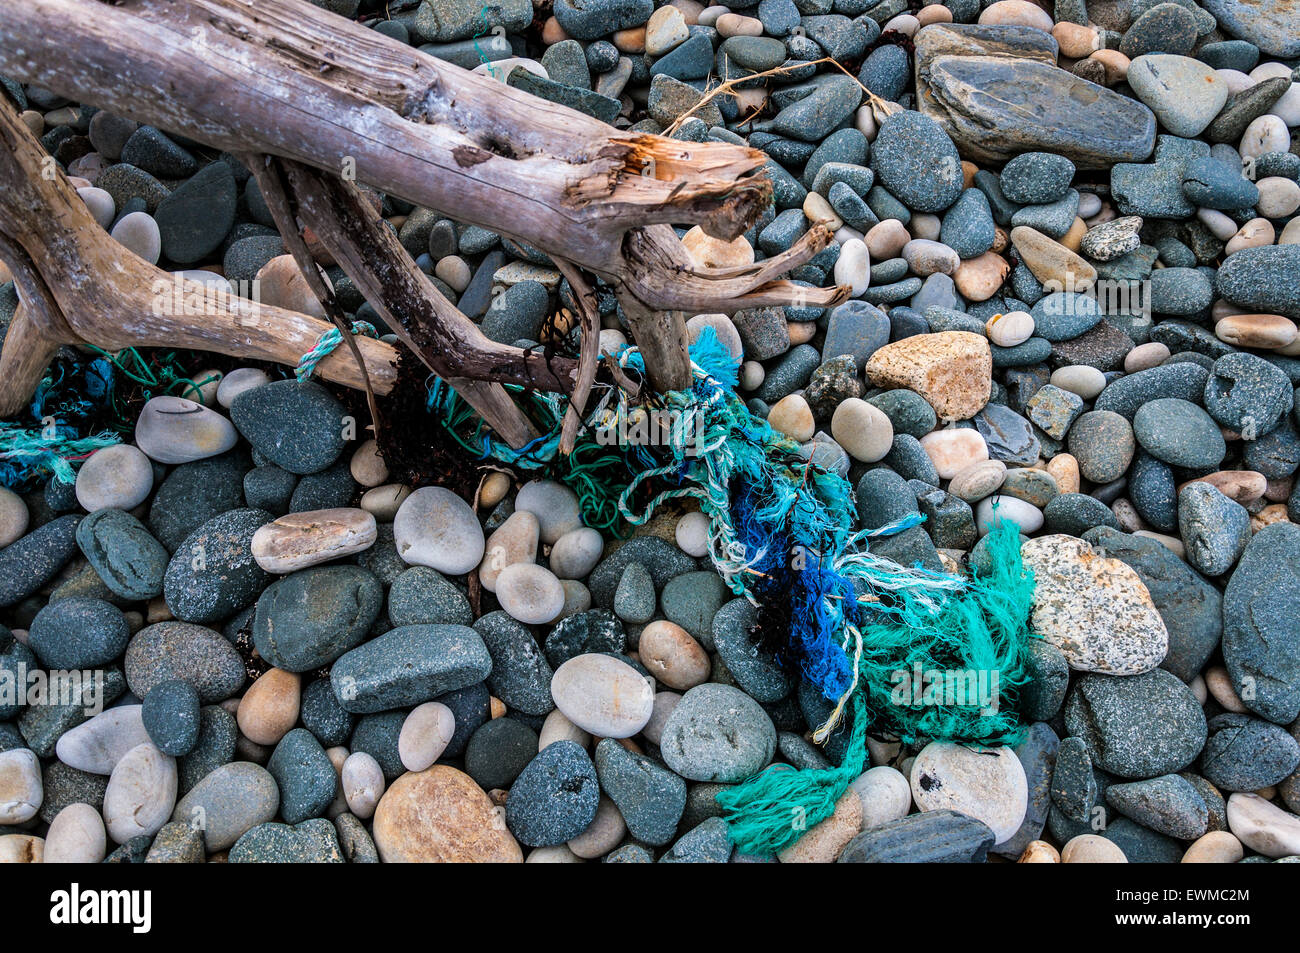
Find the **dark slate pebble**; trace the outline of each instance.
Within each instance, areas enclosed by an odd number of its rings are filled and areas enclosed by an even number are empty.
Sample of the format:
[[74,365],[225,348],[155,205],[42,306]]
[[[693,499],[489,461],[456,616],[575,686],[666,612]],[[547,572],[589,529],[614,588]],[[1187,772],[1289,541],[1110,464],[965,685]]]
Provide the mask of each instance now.
[[243,392],[237,397],[230,408],[231,419],[239,431],[264,458],[297,475],[316,473],[332,465],[342,453],[347,441],[346,426],[351,419],[341,404],[320,384],[285,379]]
[[163,589],[163,579],[170,557],[165,547],[153,537],[139,520],[124,511],[112,509],[101,509],[84,518],[77,528],[76,535],[78,546],[105,585],[117,596],[128,601],[144,601],[160,595]]
[[294,513],[348,507],[356,495],[358,487],[351,475],[349,461],[341,459],[322,471],[305,475],[299,479],[290,497],[289,511]]
[[182,797],[213,770],[234,760],[239,733],[235,717],[220,706],[213,705],[200,708],[198,735],[194,746],[190,752],[178,760],[178,796]]
[[30,627],[28,644],[45,668],[67,670],[92,669],[113,661],[123,652],[130,638],[129,626],[123,612],[109,603],[97,598],[71,597],[50,603],[37,614]]
[[733,848],[726,822],[719,817],[713,817],[704,821],[680,837],[672,847],[659,858],[659,863],[726,863],[732,858]]
[[184,539],[200,526],[216,516],[243,505],[242,480],[251,465],[245,451],[237,449],[222,455],[177,466],[164,479],[155,494],[149,511],[148,525],[153,534],[171,553],[175,553]]
[[1094,410],[1110,410],[1130,419],[1143,405],[1160,398],[1173,398],[1194,402],[1202,401],[1209,374],[1208,370],[1194,363],[1182,362],[1163,365],[1123,376],[1108,385],[1098,397],[1094,405]]
[[138,128],[129,136],[123,146],[121,158],[123,162],[133,165],[151,174],[164,179],[188,178],[198,171],[198,163],[191,154],[154,127],[145,125]]
[[1300,766],[1300,743],[1283,727],[1245,714],[1225,713],[1212,718],[1208,723],[1209,737],[1201,756],[1201,769],[1205,779],[1218,788],[1230,792],[1252,792],[1281,783]]
[[77,551],[76,533],[81,517],[76,515],[61,516],[36,528],[0,551],[0,606],[12,606],[38,591],[58,574]]
[[736,598],[724,604],[713,618],[712,629],[713,641],[719,655],[739,687],[748,695],[761,703],[774,703],[789,695],[794,686],[794,681],[780,666],[771,652],[759,646],[752,634],[758,622],[758,610],[746,599]]
[[193,686],[204,703],[215,703],[234,696],[244,684],[246,674],[243,660],[233,645],[212,629],[186,622],[169,620],[146,627],[133,636],[124,656],[125,675],[131,690],[137,697],[144,698],[160,683],[181,678]]
[[280,793],[280,815],[288,824],[297,824],[310,818],[322,817],[334,799],[338,784],[337,775],[329,758],[318,740],[306,728],[294,728],[286,734],[276,746],[267,764],[267,769],[278,785]]
[[[250,283],[255,280],[258,273],[270,260],[286,253],[282,239],[277,235],[262,235],[258,234],[242,238],[231,243],[225,252],[222,263],[224,276],[233,283]],[[235,229],[232,236],[239,230]]]
[[290,503],[299,479],[297,475],[272,464],[267,464],[248,470],[243,479],[244,500],[247,506],[264,510],[277,517],[287,514],[290,510]]
[[73,768],[56,759],[44,766],[42,774],[43,797],[39,817],[46,823],[51,823],[62,809],[74,803],[87,803],[97,810],[102,810],[103,800],[109,778],[104,775],[96,775]]
[[555,708],[549,689],[553,671],[538,643],[528,628],[501,610],[482,615],[473,626],[482,638],[492,659],[492,672],[488,679],[489,690],[510,709],[529,715],[545,715]]
[[175,617],[182,621],[206,624],[219,622],[253,603],[272,577],[255,562],[251,550],[251,541],[256,530],[273,518],[266,511],[244,508],[231,510],[212,518],[195,530],[178,546],[164,576],[164,599]]
[[1179,494],[1178,503],[1179,534],[1184,542],[1188,562],[1207,576],[1220,576],[1228,572],[1241,555],[1251,538],[1250,516],[1243,506],[1228,498],[1217,489],[1203,482],[1185,484]]
[[490,718],[490,691],[485,681],[474,685],[438,696],[435,700],[451,709],[455,720],[455,726],[452,738],[444,750],[443,758],[457,758],[464,752],[469,740],[477,729]]
[[995,839],[994,833],[983,822],[949,810],[935,810],[911,815],[861,833],[849,841],[839,857],[839,863],[983,863]]
[[419,704],[432,700],[439,695],[483,681],[491,673],[492,661],[478,633],[467,626],[445,625],[413,625],[396,628],[347,652],[335,661],[331,670],[331,682],[342,706],[353,713],[370,713]]
[[1221,425],[1242,434],[1247,441],[1253,441],[1273,430],[1284,415],[1291,411],[1294,401],[1294,388],[1286,372],[1256,355],[1240,352],[1227,355],[1215,361],[1205,386],[1204,398],[1205,408],[1211,417]]
[[468,599],[460,589],[431,567],[413,566],[403,570],[392,582],[388,595],[388,619],[393,626],[420,624],[449,624],[470,625],[473,619]]
[[1175,774],[1167,774],[1148,780],[1110,785],[1106,793],[1107,801],[1111,807],[1141,825],[1164,835],[1187,841],[1193,840],[1204,834],[1209,828],[1209,812],[1204,800],[1190,782]]
[[259,655],[274,667],[293,672],[305,672],[328,665],[345,652],[362,642],[378,617],[383,603],[383,587],[374,575],[356,566],[334,565],[314,567],[293,573],[270,585],[258,598],[252,636]]
[[881,185],[915,212],[940,212],[951,206],[961,194],[963,181],[960,159],[956,148],[942,127],[934,120],[915,111],[905,110],[887,117],[881,124],[872,149],[871,164]]
[[1179,770],[1191,763],[1201,750],[1207,735],[1205,716],[1195,697],[1183,682],[1160,668],[1139,675],[1115,676],[1087,673],[1080,676],[1067,697],[1064,714],[1068,734],[1082,738],[1095,765],[1122,778],[1146,778]]
[[162,254],[165,258],[178,264],[193,264],[201,261],[218,249],[235,222],[238,196],[234,175],[229,164],[221,161],[210,163],[160,202],[154,217],[160,230]]
[[293,826],[276,822],[259,824],[243,834],[229,850],[228,863],[344,863],[334,826],[324,818],[314,818]]
[[600,786],[614,802],[625,821],[630,835],[639,841],[656,846],[662,846],[672,840],[686,805],[687,787],[683,779],[646,756],[630,752],[613,739],[603,739],[595,749],[595,765]]
[[1223,606],[1224,614],[1223,655],[1228,672],[1235,685],[1251,684],[1253,690],[1243,703],[1263,718],[1279,724],[1291,724],[1300,713],[1300,646],[1295,633],[1296,606],[1300,604],[1300,526],[1290,523],[1275,523],[1260,530],[1250,541],[1226,587]]
[[531,847],[556,845],[569,840],[586,830],[594,819],[598,808],[600,789],[595,766],[584,750],[572,741],[562,740],[550,744],[532,759],[511,786],[506,804],[506,825],[521,843]]
[[1038,205],[1053,202],[1066,195],[1075,172],[1075,165],[1067,158],[1054,154],[1039,152],[1027,152],[1017,156],[1006,163],[1002,170],[999,182],[1002,194],[1010,201],[1022,205]]
[[1049,533],[1059,533],[1075,536],[1082,536],[1084,532],[1095,527],[1108,527],[1119,530],[1118,522],[1108,506],[1091,496],[1079,493],[1063,493],[1054,497],[1044,508],[1045,531]]
[[311,732],[324,747],[331,747],[345,744],[354,726],[355,716],[343,709],[333,691],[328,679],[318,679],[309,683],[303,692],[300,710],[300,719],[304,727]]
[[1226,445],[1217,423],[1202,409],[1189,401],[1173,398],[1163,398],[1147,402],[1136,411],[1133,420],[1133,430],[1138,443],[1152,456],[1172,466],[1201,471],[1207,471],[1219,466],[1226,454]]
[[1048,721],[1059,712],[1067,691],[1070,671],[1064,656],[1056,647],[1040,639],[1029,640],[1026,668],[1030,680],[1021,688],[1019,701],[1023,718],[1033,721]]
[[171,679],[155,685],[143,699],[141,718],[151,740],[162,753],[174,757],[188,755],[198,743],[201,719],[199,695],[192,685],[180,679]]

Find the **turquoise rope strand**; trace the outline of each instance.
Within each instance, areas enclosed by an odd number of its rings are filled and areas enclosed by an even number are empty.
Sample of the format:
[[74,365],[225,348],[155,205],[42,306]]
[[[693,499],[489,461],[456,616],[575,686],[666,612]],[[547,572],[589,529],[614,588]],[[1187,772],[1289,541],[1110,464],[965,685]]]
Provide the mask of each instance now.
[[[313,375],[318,364],[336,349],[342,341],[342,335],[338,328],[332,327],[322,334],[311,349],[301,357],[295,369],[295,376],[300,382],[310,379]],[[365,321],[353,321],[351,328],[351,334],[375,338],[379,336],[373,325]]]

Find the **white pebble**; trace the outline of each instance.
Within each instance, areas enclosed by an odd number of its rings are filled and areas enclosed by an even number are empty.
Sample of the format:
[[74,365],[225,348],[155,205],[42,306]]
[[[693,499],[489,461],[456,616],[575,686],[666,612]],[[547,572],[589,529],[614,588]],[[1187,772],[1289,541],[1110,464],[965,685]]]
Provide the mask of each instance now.
[[851,297],[860,297],[870,286],[870,255],[864,242],[858,239],[851,239],[842,245],[839,256],[833,270],[834,280],[837,285],[848,285],[851,289]]
[[496,594],[503,610],[518,621],[528,624],[544,624],[552,622],[564,608],[565,592],[557,577],[548,569],[533,564],[517,563],[502,570],[496,581]]
[[51,822],[46,838],[44,863],[100,863],[106,855],[107,837],[104,823],[98,811],[91,805],[84,803],[73,803],[62,809]]
[[161,237],[158,225],[147,212],[132,212],[122,217],[112,229],[111,236],[129,250],[151,264],[157,264],[161,254]]
[[75,492],[79,504],[89,513],[108,508],[123,510],[131,510],[146,500],[153,486],[153,470],[149,458],[138,448],[125,443],[99,449],[86,460],[76,477]]
[[398,739],[398,754],[403,765],[409,771],[423,771],[436,762],[446,748],[455,731],[455,719],[453,711],[445,705],[437,702],[428,702],[415,707],[404,720]]
[[385,781],[382,769],[375,758],[366,752],[352,752],[343,763],[341,774],[342,791],[349,810],[360,819],[367,820],[372,816],[385,789]]
[[217,390],[217,401],[222,407],[229,408],[237,396],[244,392],[269,383],[269,378],[265,372],[257,368],[238,368],[231,371],[222,378]]
[[693,511],[680,518],[675,527],[675,540],[679,548],[688,555],[698,558],[707,555],[710,545],[710,521],[707,515],[699,511]]

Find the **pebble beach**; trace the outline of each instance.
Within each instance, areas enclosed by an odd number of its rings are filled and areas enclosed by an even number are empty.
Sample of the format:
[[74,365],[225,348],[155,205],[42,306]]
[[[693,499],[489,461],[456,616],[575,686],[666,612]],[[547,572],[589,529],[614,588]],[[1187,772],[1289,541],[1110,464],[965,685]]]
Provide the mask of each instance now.
[[[828,814],[773,855],[740,850],[718,796],[764,773],[826,771],[847,762],[851,734],[827,695],[764,634],[787,607],[744,599],[716,566],[716,529],[694,499],[669,499],[641,526],[591,508],[589,488],[565,469],[508,465],[450,437],[418,402],[389,424],[440,449],[417,467],[370,431],[364,395],[283,366],[170,348],[173,376],[141,387],[118,354],[63,347],[55,367],[109,367],[129,417],[114,443],[73,462],[75,479],[7,470],[0,492],[0,863],[1297,863],[1300,853],[1300,14],[1292,0],[733,0],[725,7],[688,0],[312,0],[394,41],[627,131],[761,149],[773,200],[734,242],[677,228],[695,266],[738,269],[785,253],[817,225],[834,234],[826,248],[785,276],[810,289],[847,286],[846,302],[685,315],[689,341],[719,344],[737,365],[737,395],[808,463],[847,482],[854,531],[908,526],[869,541],[876,557],[964,581],[986,571],[992,531],[1013,522],[1033,591],[1019,673],[901,671],[886,706],[952,705],[953,681],[1020,726],[1011,743],[979,745],[867,727],[866,762]],[[105,231],[127,251],[178,276],[326,319],[247,167],[202,143],[0,76],[0,88]],[[370,183],[367,194],[417,266],[491,341],[577,355],[575,288],[546,253],[437,209],[416,207]],[[346,317],[398,341],[339,265],[317,258]],[[613,361],[636,341],[612,290],[599,284],[599,349]],[[0,264],[0,329],[13,320],[21,292]]]

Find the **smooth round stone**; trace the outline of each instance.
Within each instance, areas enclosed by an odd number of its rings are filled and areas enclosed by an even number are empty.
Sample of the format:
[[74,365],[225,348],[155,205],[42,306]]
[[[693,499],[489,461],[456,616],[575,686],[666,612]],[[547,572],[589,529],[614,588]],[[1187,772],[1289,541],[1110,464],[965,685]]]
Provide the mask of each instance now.
[[96,864],[101,862],[106,854],[107,837],[104,823],[99,813],[93,806],[83,803],[73,803],[62,809],[51,823],[45,839],[44,863],[63,863]]
[[112,771],[104,797],[103,815],[108,833],[114,842],[122,844],[135,837],[154,835],[171,817],[177,794],[177,770],[175,760],[163,754],[151,742],[137,746],[125,754]]
[[269,383],[269,378],[265,371],[258,368],[236,368],[223,376],[217,388],[217,401],[222,407],[229,408],[238,396],[246,391],[251,390]]
[[1096,368],[1088,365],[1069,365],[1058,369],[1051,374],[1050,384],[1075,394],[1087,401],[1093,401],[1106,386],[1107,381],[1104,373]]
[[1097,484],[1106,484],[1123,476],[1133,458],[1135,450],[1135,441],[1133,429],[1128,420],[1114,411],[1089,411],[1080,416],[1071,427],[1067,437],[1068,448],[1078,462],[1080,471],[1085,478]]
[[257,530],[269,520],[270,514],[262,510],[240,508],[227,511],[209,519],[188,535],[175,550],[164,577],[164,600],[175,617],[184,621],[205,624],[218,622],[253,603],[260,592],[270,581],[270,577],[256,562],[251,551],[251,542]]
[[870,287],[870,275],[871,257],[867,246],[863,240],[852,237],[842,245],[833,270],[835,284],[850,286],[850,298],[858,298]]
[[1208,65],[1186,56],[1153,52],[1133,59],[1125,76],[1139,99],[1153,111],[1164,128],[1173,135],[1187,138],[1199,135],[1221,110],[1229,94],[1227,83]]
[[260,824],[270,821],[276,816],[281,794],[272,775],[261,765],[240,761],[221,765],[201,779],[176,805],[172,820],[188,823],[201,833],[208,853],[228,849],[247,831]]
[[29,524],[29,514],[26,504],[20,496],[7,488],[0,486],[0,549],[7,547],[25,534]]
[[82,508],[91,513],[101,509],[131,510],[146,500],[153,486],[153,470],[149,459],[139,448],[125,444],[120,444],[96,451],[82,466],[77,475],[75,487],[77,499]]
[[850,784],[850,790],[856,793],[861,803],[862,810],[861,831],[879,827],[907,816],[912,806],[911,788],[907,778],[893,767],[882,765],[869,769]]
[[506,825],[519,841],[529,846],[554,846],[578,836],[594,821],[598,809],[600,789],[594,764],[584,750],[572,741],[558,741],[541,750],[528,764],[511,786],[506,806]]
[[1226,454],[1226,445],[1218,424],[1202,409],[1189,401],[1173,398],[1161,398],[1144,404],[1135,412],[1132,430],[1138,442],[1151,456],[1173,466],[1202,470],[1217,467]]
[[364,821],[373,816],[385,790],[385,779],[383,771],[376,759],[366,752],[357,751],[350,754],[345,761],[340,772],[341,790],[351,813]]
[[1227,820],[1232,834],[1246,847],[1266,857],[1279,858],[1300,855],[1300,818],[1278,807],[1254,793],[1232,793],[1227,800]]
[[813,413],[804,397],[798,394],[790,394],[778,401],[770,410],[767,419],[768,424],[777,431],[801,443],[812,439],[816,429]]
[[893,443],[893,424],[885,413],[873,405],[858,398],[848,398],[837,406],[832,416],[831,433],[836,442],[855,459],[867,463],[877,462],[887,455]]
[[402,505],[413,491],[410,487],[402,484],[386,484],[367,490],[362,496],[359,502],[359,507],[372,515],[377,522],[391,523]]
[[344,507],[291,513],[259,527],[252,536],[250,550],[259,567],[271,573],[290,573],[369,549],[377,540],[377,524],[374,515],[357,508]]
[[281,793],[280,815],[288,824],[297,824],[312,818],[324,816],[335,798],[338,788],[338,777],[332,762],[318,740],[306,728],[294,728],[279,742],[267,763],[267,768],[274,778]]
[[1028,805],[1028,781],[1019,759],[1011,748],[975,749],[952,743],[936,742],[928,745],[917,755],[912,765],[910,781],[912,796],[921,811],[951,810],[982,821],[994,832],[995,845],[1008,841],[1023,823]]
[[151,740],[142,722],[142,705],[120,705],[106,710],[61,735],[54,750],[60,762],[78,770],[99,775],[108,775],[127,752]]
[[98,598],[74,596],[50,603],[34,617],[29,631],[28,645],[45,667],[54,670],[75,670],[96,668],[110,663],[120,656],[130,639],[130,629],[124,613],[111,604]]
[[950,138],[938,122],[916,111],[904,110],[888,116],[881,124],[872,149],[872,164],[880,184],[915,212],[939,212],[952,205],[962,192],[963,178],[959,155]]
[[708,554],[710,547],[710,521],[708,516],[701,512],[696,511],[686,514],[678,520],[674,530],[674,538],[679,548],[688,555],[699,558]]
[[660,748],[665,763],[676,773],[690,780],[729,783],[740,781],[758,772],[770,762],[776,750],[776,731],[770,717],[755,701],[738,689],[722,684],[702,684],[686,692],[669,717],[663,729]]
[[985,325],[986,334],[993,344],[1003,347],[1012,347],[1023,343],[1033,336],[1035,326],[1033,316],[1024,311],[1013,311],[1005,314],[999,313],[989,318]]
[[539,750],[556,741],[569,740],[574,742],[585,749],[589,747],[592,739],[591,735],[575,725],[559,710],[555,709],[546,716],[538,737],[538,746]]
[[152,216],[146,212],[136,211],[123,216],[113,227],[110,233],[111,237],[151,265],[157,264],[162,252],[160,228]]
[[236,717],[241,733],[256,744],[269,746],[277,744],[297,722],[301,706],[301,678],[299,674],[272,668],[257,678],[239,701]]
[[586,578],[595,567],[603,553],[604,542],[599,532],[593,529],[582,527],[570,531],[561,536],[552,547],[549,559],[550,570],[559,578],[573,580]]
[[165,621],[144,628],[133,636],[124,656],[124,670],[131,692],[142,699],[157,685],[172,678],[183,678],[195,687],[204,703],[218,702],[233,696],[245,681],[244,663],[235,647],[218,633],[203,626],[177,621]]
[[472,508],[456,494],[442,487],[424,487],[413,492],[399,508],[393,523],[394,538],[398,553],[407,564],[428,566],[448,575],[461,575],[475,568],[482,561],[486,543],[482,528]]
[[964,470],[989,458],[988,446],[984,438],[977,430],[969,428],[953,428],[931,432],[920,439],[920,444],[934,465],[941,479],[951,479]]
[[1122,849],[1110,840],[1096,834],[1081,834],[1070,839],[1061,849],[1061,863],[1085,863],[1089,864],[1104,863],[1127,863],[1128,861]]
[[537,517],[540,525],[540,538],[544,544],[553,545],[565,534],[581,527],[581,514],[576,494],[568,486],[552,481],[532,481],[522,486],[516,497],[515,506],[516,511],[522,510],[530,512]]
[[150,399],[142,409],[136,423],[135,442],[150,460],[166,464],[181,464],[216,456],[230,450],[237,441],[237,431],[228,419],[199,403],[182,398],[164,395]]
[[455,717],[450,708],[438,702],[429,702],[418,706],[406,717],[399,735],[398,748],[403,766],[409,771],[423,771],[432,765],[442,755],[455,732]]
[[379,580],[371,573],[357,566],[339,565],[296,572],[274,583],[258,599],[252,627],[253,642],[260,656],[275,667],[294,672],[305,672],[328,665],[345,652],[363,642],[383,607],[383,590]]
[[1030,534],[1042,528],[1044,517],[1042,511],[1025,501],[1009,496],[994,495],[985,498],[976,505],[975,515],[977,528],[981,536],[985,535],[997,525],[1006,522],[1014,523],[1022,534]]
[[924,239],[914,239],[906,244],[902,250],[901,254],[913,274],[924,277],[934,274],[952,275],[960,265],[961,259],[951,247],[936,241]]
[[503,823],[500,809],[495,807],[485,792],[466,774],[448,766],[436,764],[425,771],[405,773],[388,787],[374,813],[373,835],[381,860],[387,863],[418,862],[476,862],[521,863],[523,858],[519,845]]
[[21,824],[35,818],[44,800],[44,793],[40,762],[33,751],[22,747],[0,752],[0,824],[8,825]]
[[1288,151],[1290,144],[1290,136],[1285,123],[1281,118],[1270,114],[1265,114],[1254,119],[1246,128],[1240,140],[1238,150],[1243,158],[1258,158],[1265,154]]
[[1000,460],[983,460],[966,466],[953,475],[947,488],[949,493],[969,503],[975,503],[995,493],[1004,483],[1008,471],[1005,463]]
[[979,15],[978,22],[983,25],[1014,26],[1030,27],[1050,33],[1053,27],[1052,17],[1037,5],[1027,0],[998,0],[984,8]]
[[564,607],[565,592],[557,577],[547,569],[533,564],[517,563],[502,570],[496,581],[496,595],[503,609],[512,617],[527,624],[544,624],[554,621]]
[[627,826],[617,806],[609,797],[602,795],[599,802],[595,818],[586,830],[568,842],[568,848],[578,859],[596,859],[608,853],[620,844],[627,830]]
[[102,228],[108,229],[112,223],[116,214],[116,205],[111,195],[102,189],[91,186],[84,186],[77,189],[78,194],[82,199],[88,210]]
[[1224,495],[1210,484],[1194,482],[1185,485],[1178,494],[1177,501],[1178,532],[1186,548],[1187,560],[1198,570],[1206,575],[1219,576],[1229,571],[1241,555],[1251,537],[1251,522],[1247,510]]
[[388,468],[379,452],[377,443],[373,438],[362,443],[353,454],[349,462],[349,470],[354,480],[363,487],[370,488],[383,484],[388,478],[389,474]]
[[1130,374],[1145,370],[1161,365],[1170,355],[1170,350],[1168,346],[1160,342],[1152,342],[1142,344],[1132,350],[1125,356],[1124,367],[1125,373]]
[[176,679],[158,684],[145,698],[141,710],[141,720],[153,744],[164,754],[174,757],[180,757],[190,753],[198,743],[200,728],[200,700],[194,688],[186,682]]
[[1231,832],[1219,830],[1206,833],[1192,843],[1183,855],[1181,863],[1202,863],[1231,864],[1240,861],[1245,853],[1242,844]]
[[1279,176],[1270,176],[1257,180],[1259,196],[1256,206],[1260,216],[1271,219],[1283,219],[1294,213],[1300,206],[1300,184],[1293,180]]
[[509,566],[534,563],[537,555],[540,525],[536,517],[528,511],[515,511],[487,539],[484,558],[479,567],[479,578],[484,588],[491,592],[497,592],[497,582],[501,572]]
[[710,671],[710,663],[708,655],[696,640],[682,627],[665,619],[648,623],[642,630],[638,644],[638,655],[641,662],[659,682],[678,690],[686,690],[707,681]]
[[1297,340],[1297,328],[1295,323],[1284,316],[1267,314],[1237,314],[1227,316],[1215,324],[1214,332],[1216,337],[1229,344],[1240,347],[1274,350],[1287,347]]
[[538,736],[529,726],[512,717],[497,717],[487,722],[475,731],[465,751],[465,770],[483,788],[488,791],[509,788],[539,751]]
[[551,693],[557,707],[574,725],[595,736],[606,738],[626,738],[637,734],[648,722],[653,712],[655,693],[650,681],[625,662],[607,655],[583,654],[570,659],[557,668],[551,682]]

